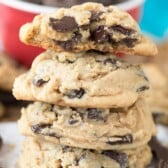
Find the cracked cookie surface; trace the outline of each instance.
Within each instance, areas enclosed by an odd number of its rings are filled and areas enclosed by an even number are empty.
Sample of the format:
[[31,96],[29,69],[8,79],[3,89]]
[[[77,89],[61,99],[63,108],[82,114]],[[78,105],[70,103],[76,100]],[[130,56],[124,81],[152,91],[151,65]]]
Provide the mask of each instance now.
[[34,101],[41,101],[45,102],[64,106],[81,107],[103,108],[120,107],[128,107],[136,102],[136,100],[140,97],[146,96],[149,92],[149,85],[148,80],[140,67],[129,64],[110,54],[103,54],[99,52],[85,52],[76,54],[76,53],[63,52],[61,53],[56,53],[52,51],[47,51],[36,57],[29,72],[26,73],[15,79],[13,92],[15,97],[18,99]]
[[32,23],[28,23],[22,26],[20,33],[20,38],[24,43],[40,47],[47,49],[51,49],[58,52],[63,51],[71,51],[76,52],[87,51],[92,49],[101,51],[105,51],[115,53],[122,53],[126,54],[137,55],[152,56],[157,54],[157,49],[155,45],[149,40],[141,34],[138,25],[134,19],[127,13],[113,6],[104,7],[103,5],[96,3],[85,3],[85,4],[73,6],[72,8],[62,8],[52,13],[46,14],[42,14],[35,17]]

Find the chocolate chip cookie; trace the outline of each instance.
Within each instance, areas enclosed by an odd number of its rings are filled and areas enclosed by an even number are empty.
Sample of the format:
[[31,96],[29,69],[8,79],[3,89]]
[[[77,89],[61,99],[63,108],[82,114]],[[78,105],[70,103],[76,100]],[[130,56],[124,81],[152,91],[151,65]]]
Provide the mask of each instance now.
[[59,146],[45,141],[29,138],[23,144],[22,154],[20,156],[19,163],[19,167],[22,168],[48,168],[78,168],[76,167],[85,168],[125,168],[129,167],[134,168],[143,168],[147,166],[150,162],[151,158],[151,152],[149,147],[147,146],[143,146],[137,149],[131,150],[122,151],[110,150],[99,151],[68,147],[69,146]]
[[25,135],[29,136],[33,136],[42,137],[45,139],[54,143],[83,148],[94,149],[125,149],[134,148],[146,144],[150,139],[153,134],[155,134],[155,129],[151,115],[148,110],[144,101],[139,100],[136,104],[128,108],[99,109],[93,108],[80,108],[64,107],[43,103],[38,102],[28,106],[27,108],[22,109],[22,116],[19,123],[20,132]]
[[147,95],[149,91],[149,85],[148,80],[143,72],[139,66],[134,66],[123,61],[119,59],[111,54],[103,54],[95,51],[89,52],[78,53],[78,54],[66,52],[57,53],[52,51],[47,51],[36,57],[31,68],[29,72],[24,74],[20,76],[15,80],[13,92],[16,98],[18,99],[36,101],[42,101],[53,104],[76,107],[108,108],[115,107],[127,107],[135,103],[138,98]]
[[105,51],[115,53],[122,53],[126,54],[137,55],[152,56],[157,54],[157,50],[155,45],[149,40],[141,34],[138,25],[134,19],[127,13],[113,6],[104,7],[102,4],[96,3],[85,3],[85,4],[73,6],[72,8],[62,8],[52,13],[46,14],[42,14],[35,17],[32,23],[28,23],[22,26],[20,33],[20,38],[22,42],[47,49],[51,49],[58,52],[63,51],[73,51],[78,52],[91,50],[92,49],[105,52]]

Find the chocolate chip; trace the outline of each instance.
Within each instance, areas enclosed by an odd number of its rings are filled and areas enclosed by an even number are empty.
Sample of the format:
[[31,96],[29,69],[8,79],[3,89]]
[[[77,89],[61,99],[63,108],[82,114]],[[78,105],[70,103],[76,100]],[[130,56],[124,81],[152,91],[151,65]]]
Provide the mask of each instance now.
[[71,64],[75,62],[67,59],[66,60],[68,64]]
[[93,108],[89,108],[91,109],[87,109],[87,117],[88,119],[97,120],[97,121],[100,120],[104,120],[104,117],[102,115],[102,111],[99,109]]
[[117,136],[110,137],[109,141],[106,143],[110,145],[125,144],[129,144],[133,142],[133,138],[131,134],[126,134],[128,135],[119,136],[115,135]]
[[68,122],[69,122],[70,125],[73,125],[79,122],[79,120],[71,118],[70,118]]
[[33,79],[32,81],[33,85],[34,85],[38,87],[39,87],[48,82],[50,80],[38,79]]
[[60,45],[63,49],[67,51],[71,51],[73,49],[74,45],[78,43],[80,40],[82,36],[79,32],[74,32],[71,40],[63,41],[52,40],[57,44]]
[[0,150],[2,146],[3,145],[3,141],[1,135],[0,138]]
[[118,25],[114,25],[109,28],[111,29],[122,34],[130,36],[128,35],[130,35],[136,32],[135,31],[135,30],[123,27],[124,26]]
[[105,30],[105,26],[99,26],[99,27],[92,31],[91,34],[91,40],[96,42],[97,43],[101,43],[108,42],[110,40],[110,36],[106,29]]
[[116,65],[117,62],[116,59],[112,58],[108,58],[103,61],[103,62],[105,65],[109,63],[112,64]]
[[35,133],[39,134],[43,131],[41,130],[46,128],[46,127],[50,128],[51,126],[51,124],[38,124],[31,126],[31,130]]
[[105,150],[107,151],[103,151],[102,154],[108,157],[109,157],[119,163],[120,167],[121,168],[127,168],[128,166],[128,157],[125,153],[117,152],[119,151],[109,150]]
[[[48,136],[59,138],[61,137],[59,136],[54,132],[50,132],[50,130],[48,129],[50,129],[52,125],[50,124],[35,124],[37,125],[32,125],[31,128],[32,131],[37,134]],[[45,128],[45,132],[44,130]]]
[[150,88],[149,86],[143,86],[139,88],[135,91],[137,92],[141,92],[147,90],[151,89]]
[[74,17],[68,16],[64,16],[64,17],[60,19],[50,18],[49,21],[49,26],[50,26],[55,30],[59,32],[70,32],[78,28],[78,24],[76,22]]
[[110,111],[110,113],[124,113],[126,110],[123,108],[111,108]]
[[127,38],[129,37],[123,39],[119,42],[124,44],[129,48],[130,48],[134,46],[135,42],[137,42],[137,39],[135,38]]
[[70,90],[65,94],[68,98],[72,99],[76,98],[80,99],[85,93],[85,90],[82,88],[81,87],[78,91],[77,89]]
[[103,12],[97,11],[91,11],[91,16],[90,21],[91,23],[97,21],[101,20],[100,19],[100,15],[104,13]]
[[154,154],[158,160],[168,161],[168,148],[164,147],[157,139],[156,137],[152,137],[151,142],[150,140],[149,144]]

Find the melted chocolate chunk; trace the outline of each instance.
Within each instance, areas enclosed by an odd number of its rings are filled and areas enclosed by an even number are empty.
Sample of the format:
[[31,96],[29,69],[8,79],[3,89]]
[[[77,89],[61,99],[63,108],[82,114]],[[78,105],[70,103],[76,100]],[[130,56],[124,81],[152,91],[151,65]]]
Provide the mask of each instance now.
[[56,134],[57,133],[51,132],[48,130],[48,132],[44,132],[44,129],[48,129],[51,128],[51,124],[35,124],[37,125],[33,125],[32,124],[31,129],[34,133],[43,135],[48,136],[59,138],[61,137]]
[[108,42],[110,40],[110,36],[108,32],[107,31],[104,26],[99,26],[99,27],[91,32],[91,40],[95,41],[97,43],[101,43]]
[[43,129],[52,127],[51,126],[51,124],[38,124],[31,126],[31,129],[34,133],[41,134],[42,130]]
[[0,150],[2,146],[3,145],[3,141],[1,135],[0,138]]
[[126,38],[122,39],[120,43],[126,44],[125,45],[129,48],[130,48],[134,46],[135,42],[137,42],[137,39],[133,38]]
[[97,121],[100,120],[104,120],[103,116],[102,115],[102,111],[99,109],[93,108],[89,108],[91,109],[87,109],[87,117],[88,119],[97,120]]
[[49,26],[50,26],[55,30],[59,32],[70,32],[76,30],[74,29],[78,29],[78,24],[76,22],[74,17],[68,16],[64,16],[64,17],[59,20],[60,19],[50,18],[49,21]]
[[117,62],[116,59],[112,58],[108,58],[103,61],[103,62],[105,65],[109,63],[112,64],[116,65]]
[[128,135],[120,136],[114,136],[112,138],[111,136],[112,140],[110,140],[106,143],[110,145],[125,144],[129,144],[133,142],[133,138],[131,134],[126,134]]
[[107,151],[103,151],[102,154],[108,157],[109,157],[114,160],[120,164],[120,168],[127,168],[128,166],[128,157],[125,153],[117,152],[119,151],[109,150],[105,150]]
[[150,88],[149,86],[143,86],[139,88],[135,91],[137,92],[141,92],[147,90],[151,89]]
[[71,40],[63,41],[59,41],[53,40],[56,44],[60,45],[63,49],[67,51],[71,51],[73,49],[74,45],[78,43],[80,40],[82,36],[79,32],[74,32],[73,36]]
[[93,22],[101,20],[100,19],[100,15],[104,13],[103,12],[97,11],[91,11],[91,15],[90,22]]
[[85,94],[85,90],[82,88],[81,87],[78,91],[77,89],[69,90],[66,94],[66,96],[71,99],[78,98],[78,99],[83,98],[81,97]]
[[32,81],[33,85],[34,85],[38,87],[39,87],[48,82],[50,80],[38,79],[33,79]]
[[136,32],[135,31],[135,30],[123,27],[124,26],[118,25],[114,25],[109,28],[111,29],[122,34],[130,36],[128,35],[130,35]]

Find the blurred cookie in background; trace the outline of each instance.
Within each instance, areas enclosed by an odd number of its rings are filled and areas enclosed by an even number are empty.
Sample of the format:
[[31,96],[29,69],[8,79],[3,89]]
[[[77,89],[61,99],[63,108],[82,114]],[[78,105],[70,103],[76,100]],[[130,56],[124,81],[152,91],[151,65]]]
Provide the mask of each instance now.
[[158,65],[161,70],[166,76],[168,79],[168,40],[166,41],[165,41],[158,45],[159,55],[159,56],[155,58],[156,64],[158,64]]
[[151,95],[148,100],[149,101],[149,105],[154,119],[156,123],[165,124],[163,125],[168,125],[168,78],[168,41],[160,44],[158,46],[159,51],[157,56],[155,58],[143,57],[139,56],[135,57],[131,56],[123,57],[123,59],[133,64],[136,64],[141,63],[142,66],[145,73],[148,78],[148,79],[151,84]]
[[[20,102],[19,102],[13,97],[12,92],[13,83],[15,78],[19,75],[26,71],[26,69],[14,60],[10,58],[7,54],[2,51],[0,51],[0,103],[1,101],[0,108],[0,119],[2,116],[4,117],[9,114],[6,113],[10,112],[11,114],[9,115],[13,115],[17,118],[16,114],[18,113],[19,116],[19,112],[15,113],[14,111],[20,106]],[[18,109],[17,111],[19,111]]]
[[156,123],[160,123],[168,125],[168,87],[167,89],[168,83],[168,79],[164,73],[162,72],[157,64],[150,62],[152,63],[147,63],[143,64],[143,69],[148,78],[151,85],[152,90],[151,95],[148,100],[153,117]]

